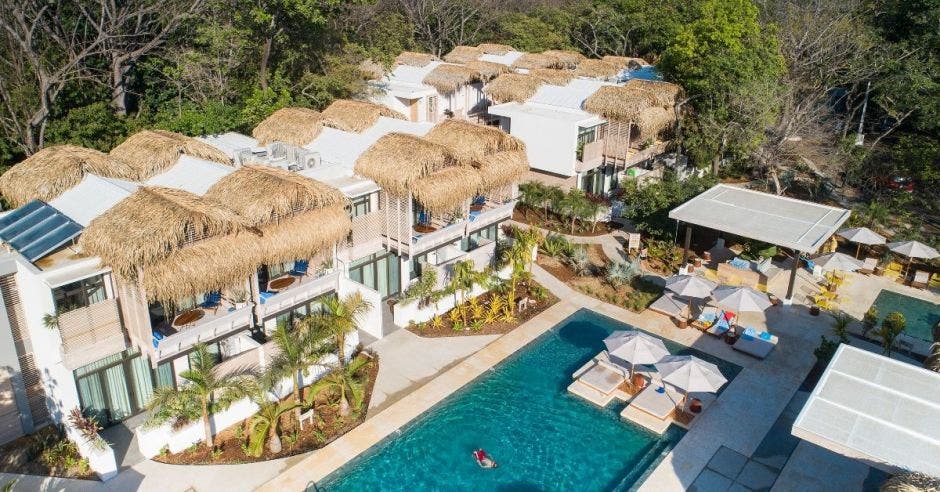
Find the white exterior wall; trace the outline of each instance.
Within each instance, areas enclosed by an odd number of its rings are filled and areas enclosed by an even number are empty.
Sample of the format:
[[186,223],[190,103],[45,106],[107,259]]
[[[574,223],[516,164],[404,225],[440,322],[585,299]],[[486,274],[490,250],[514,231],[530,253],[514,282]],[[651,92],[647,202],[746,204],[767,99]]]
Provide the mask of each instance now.
[[510,134],[522,140],[526,145],[526,151],[530,166],[533,169],[570,177],[575,174],[578,125],[573,122],[541,117],[537,115],[514,113],[509,124]]
[[360,292],[365,300],[371,304],[372,308],[360,322],[359,328],[377,338],[382,338],[384,335],[382,328],[382,297],[380,293],[344,276],[340,277],[337,294],[342,297],[356,292]]
[[384,91],[378,91],[375,95],[369,98],[374,102],[385,106],[401,113],[410,119],[410,111],[409,100],[399,98]]

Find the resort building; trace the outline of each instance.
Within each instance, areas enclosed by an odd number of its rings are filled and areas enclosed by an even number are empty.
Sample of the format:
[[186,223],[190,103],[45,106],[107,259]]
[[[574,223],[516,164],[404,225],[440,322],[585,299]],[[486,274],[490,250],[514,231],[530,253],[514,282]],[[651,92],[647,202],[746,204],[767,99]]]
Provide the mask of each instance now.
[[[107,154],[70,145],[45,148],[0,177],[0,193],[13,209],[0,215],[0,298],[0,335],[6,339],[1,384],[12,396],[0,410],[0,441],[5,442],[47,423],[60,421],[76,407],[108,426],[141,412],[157,387],[177,385],[195,345],[204,342],[217,357],[223,372],[263,367],[273,356],[269,333],[319,309],[323,297],[359,293],[373,306],[360,328],[374,338],[382,337],[385,323],[411,321],[383,302],[401,293],[424,268],[436,268],[445,278],[454,262],[470,258],[479,270],[492,265],[500,223],[511,216],[518,179],[528,170],[523,144],[500,130],[457,120],[436,125],[410,122],[384,106],[356,101],[337,101],[322,113],[297,107],[281,109],[256,127],[250,136],[231,133],[193,138],[165,131],[141,131]],[[350,349],[360,342],[356,335],[346,338]]]
[[469,119],[495,126],[523,141],[532,170],[527,178],[567,188],[579,188],[589,193],[606,194],[626,175],[639,180],[659,177],[653,159],[664,152],[675,118],[675,108],[680,91],[679,86],[660,81],[652,68],[641,59],[612,56],[590,60],[577,52],[552,50],[541,53],[522,53],[504,45],[483,44],[479,46],[458,46],[440,61],[427,54],[406,52],[397,57],[395,67],[378,82],[373,100],[405,115],[412,121],[438,121],[446,118]]

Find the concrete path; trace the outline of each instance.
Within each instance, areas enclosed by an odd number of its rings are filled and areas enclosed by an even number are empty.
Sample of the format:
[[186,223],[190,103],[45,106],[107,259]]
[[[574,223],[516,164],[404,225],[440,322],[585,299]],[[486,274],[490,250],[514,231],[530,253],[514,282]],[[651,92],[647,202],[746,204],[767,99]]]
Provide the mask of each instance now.
[[369,415],[373,416],[411,391],[480,349],[499,337],[498,335],[464,336],[440,338],[427,338],[421,337],[405,329],[400,329],[368,346],[377,353],[381,362],[369,409]]
[[[632,226],[624,226],[623,229],[616,230],[608,234],[597,236],[579,236],[564,234],[560,234],[574,244],[599,244],[607,257],[614,261],[627,261],[627,257],[624,251],[624,247],[627,243],[627,235]],[[544,234],[555,233],[552,231],[516,221],[510,221],[511,224],[524,229],[529,229],[533,228],[538,229]]]

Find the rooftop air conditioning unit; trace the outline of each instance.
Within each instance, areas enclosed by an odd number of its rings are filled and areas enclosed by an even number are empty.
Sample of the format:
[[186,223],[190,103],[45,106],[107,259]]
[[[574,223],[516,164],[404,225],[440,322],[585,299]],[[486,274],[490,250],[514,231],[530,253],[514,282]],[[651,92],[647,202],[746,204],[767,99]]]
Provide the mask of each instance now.
[[233,162],[235,167],[240,167],[249,163],[252,161],[253,154],[251,148],[244,148],[238,149],[234,152]]

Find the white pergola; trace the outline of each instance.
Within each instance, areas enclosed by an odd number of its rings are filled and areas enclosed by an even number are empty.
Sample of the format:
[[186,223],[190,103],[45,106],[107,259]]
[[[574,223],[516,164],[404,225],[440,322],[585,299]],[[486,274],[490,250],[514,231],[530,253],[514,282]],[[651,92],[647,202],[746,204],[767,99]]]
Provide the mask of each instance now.
[[[815,253],[842,225],[849,218],[850,210],[761,192],[724,184],[718,184],[669,212],[669,217],[680,222],[704,227],[784,247],[799,253]],[[795,261],[789,280],[787,299],[792,299],[794,283],[799,261]],[[686,227],[685,248],[683,263],[687,262],[692,229]]]
[[902,470],[917,471],[933,476],[940,476],[940,391],[940,374],[842,343],[792,426],[792,435],[835,452],[864,462],[893,474]]

